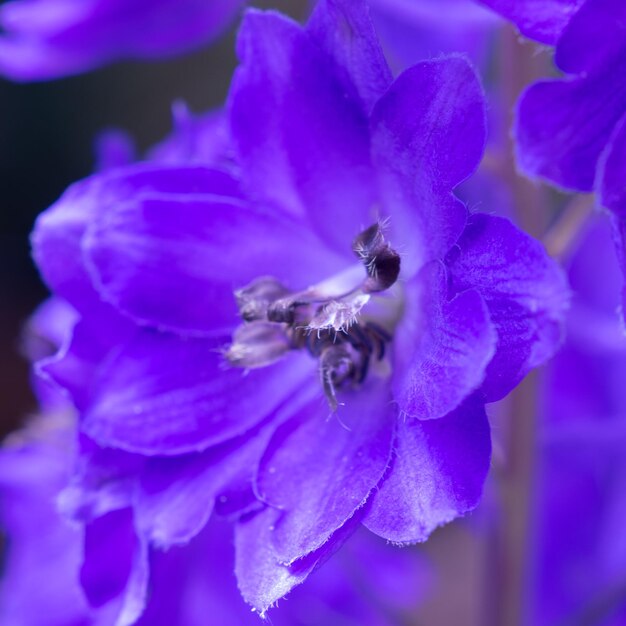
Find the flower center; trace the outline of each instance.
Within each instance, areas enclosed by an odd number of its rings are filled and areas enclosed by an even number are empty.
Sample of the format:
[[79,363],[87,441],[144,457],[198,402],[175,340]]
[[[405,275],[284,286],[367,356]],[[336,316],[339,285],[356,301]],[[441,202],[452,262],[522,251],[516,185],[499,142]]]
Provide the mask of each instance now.
[[320,380],[330,407],[334,411],[338,406],[337,389],[346,384],[359,385],[365,380],[373,364],[382,364],[400,314],[401,298],[394,297],[393,290],[400,271],[400,256],[385,240],[382,223],[376,223],[359,234],[352,244],[352,249],[361,262],[334,276],[303,291],[293,293],[272,277],[259,277],[234,293],[243,322],[234,332],[232,342],[225,352],[225,357],[231,365],[248,369],[262,367],[275,362],[291,350],[306,350],[319,361]]

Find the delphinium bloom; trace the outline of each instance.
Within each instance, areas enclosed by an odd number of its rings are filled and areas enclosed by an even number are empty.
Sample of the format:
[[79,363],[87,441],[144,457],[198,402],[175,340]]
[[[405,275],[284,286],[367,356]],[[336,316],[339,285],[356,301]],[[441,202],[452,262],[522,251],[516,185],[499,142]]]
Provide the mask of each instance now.
[[0,6],[0,28],[4,31],[0,36],[0,74],[17,81],[45,80],[83,72],[122,59],[158,59],[189,51],[205,44],[218,35],[232,20],[241,7],[243,0],[13,0]]
[[561,272],[538,244],[505,219],[469,212],[452,191],[476,169],[486,139],[481,85],[464,57],[450,56],[417,64],[393,80],[362,2],[331,0],[320,3],[304,28],[276,13],[247,12],[239,37],[240,61],[228,102],[228,139],[216,164],[145,163],[97,175],[76,184],[38,220],[33,239],[35,258],[50,289],[75,307],[80,317],[71,341],[42,369],[69,391],[80,414],[82,458],[63,505],[87,519],[132,506],[140,564],[147,546],[165,547],[190,541],[205,526],[213,511],[235,519],[236,573],[243,597],[262,613],[328,559],[360,525],[399,545],[425,540],[434,528],[472,509],[478,501],[490,460],[490,435],[484,404],[505,396],[530,369],[546,361],[558,345],[567,292]]
[[536,542],[533,609],[529,623],[544,626],[555,624],[585,624],[622,625],[626,617],[626,597],[623,590],[626,577],[626,540],[623,530],[626,501],[626,399],[623,386],[626,373],[626,339],[615,311],[619,305],[621,276],[611,248],[611,231],[607,221],[596,218],[585,230],[568,265],[573,297],[567,324],[567,339],[562,349],[547,368],[543,393],[542,428],[540,432],[536,514]]

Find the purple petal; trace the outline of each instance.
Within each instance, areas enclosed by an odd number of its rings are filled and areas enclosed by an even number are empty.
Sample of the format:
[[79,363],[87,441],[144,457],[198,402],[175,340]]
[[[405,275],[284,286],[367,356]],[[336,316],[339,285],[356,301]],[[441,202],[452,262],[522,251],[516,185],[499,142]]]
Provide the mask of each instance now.
[[549,359],[561,343],[562,322],[570,298],[565,276],[559,267],[547,254],[541,244],[519,230],[506,219],[482,214],[474,214],[456,249],[447,258],[453,285],[460,290],[476,288],[487,303],[492,321],[498,332],[497,352],[487,368],[487,373],[482,389],[487,401],[495,401],[503,397],[532,369]]
[[[125,587],[132,564],[132,559],[136,541],[132,524],[132,511],[128,508],[120,511],[116,511],[97,519],[85,528],[85,560],[81,570],[81,581],[89,603],[96,608],[102,606],[119,595]],[[110,550],[115,546],[116,558],[110,559]]]
[[115,626],[129,626],[135,622],[144,610],[147,595],[148,575],[147,548],[135,535],[130,508],[110,513],[88,524],[85,531],[84,561],[80,573],[80,579],[87,598],[92,606],[98,608],[110,604],[109,609],[113,608],[116,615]]
[[485,115],[482,89],[472,68],[463,57],[450,56],[439,60],[422,62],[401,74],[374,108],[371,121],[373,158],[378,168],[383,205],[391,217],[390,240],[404,252],[403,267],[410,277],[425,261],[442,257],[458,238],[466,222],[467,212],[463,204],[451,195],[452,189],[474,171],[482,155],[485,139]]
[[100,444],[150,455],[170,455],[198,451],[244,433],[273,412],[311,377],[315,377],[314,362],[308,355],[293,353],[274,365],[244,373],[241,369],[225,368],[216,341],[204,339],[182,339],[177,336],[147,330],[141,332],[100,370],[91,405],[85,412],[82,429]]
[[160,457],[149,459],[141,476],[140,488],[136,500],[137,525],[140,531],[154,545],[162,547],[186,543],[200,532],[208,521],[217,499],[221,502],[223,492],[238,486],[241,492],[247,487],[250,492],[253,475],[275,427],[275,422],[290,416],[295,408],[289,405],[269,426],[264,424],[249,433],[218,446],[213,447],[202,453],[166,458]]
[[622,53],[625,47],[626,33],[626,5],[620,0],[587,0],[569,22],[559,40],[555,53],[555,61],[557,65],[563,72],[577,74],[588,72],[612,62],[614,58]]
[[585,0],[479,0],[486,5],[517,25],[522,34],[530,38],[546,44],[555,44],[559,36],[567,24],[571,17]]
[[471,510],[478,503],[489,467],[491,449],[489,424],[482,403],[473,397],[448,415],[438,420],[424,421],[410,419],[400,420],[394,459],[389,472],[371,496],[363,522],[368,529],[394,543],[406,543],[424,541],[435,528]]
[[296,24],[277,14],[248,11],[240,31],[238,45],[241,63],[235,75],[230,100],[231,126],[250,195],[263,203],[274,204],[294,213],[307,216],[324,240],[350,255],[350,243],[361,227],[374,221],[373,207],[375,200],[369,153],[367,117],[355,90],[345,91],[345,68],[336,67],[333,61],[317,44],[316,40]]
[[45,80],[78,73],[124,58],[160,58],[182,53],[206,43],[216,36],[229,24],[242,4],[241,0],[210,2],[190,0],[86,0],[71,2],[60,0],[23,0],[4,4],[0,13],[3,35],[0,39],[0,72],[14,80],[22,81]]
[[4,541],[2,564],[3,570],[0,588],[0,623],[7,626],[40,626],[44,614],[46,624],[64,626],[83,626],[87,623],[88,607],[77,576],[82,559],[82,531],[59,516],[55,504],[55,496],[68,477],[68,456],[72,449],[70,417],[58,411],[34,418],[25,432],[19,431],[6,438],[0,454],[0,494],[1,498],[0,519]]
[[236,554],[235,571],[242,596],[263,617],[266,611],[295,587],[303,583],[310,574],[332,556],[359,526],[362,517],[359,511],[349,520],[322,547],[290,566],[279,564],[271,547],[271,538],[278,513],[270,507],[260,512],[242,519],[235,527],[235,538]]
[[233,152],[227,116],[223,110],[214,110],[199,115],[195,115],[191,113],[184,102],[174,102],[172,109],[174,128],[169,136],[150,150],[148,154],[148,159],[153,162],[174,165],[187,165],[191,163],[197,163],[230,171],[236,167],[232,160]]
[[328,53],[334,63],[345,72],[346,78],[344,85],[349,92],[356,89],[364,105],[364,110],[368,112],[392,82],[392,75],[384,56],[370,17],[369,6],[364,0],[321,0],[317,5],[307,25],[307,31],[312,35],[323,50]]
[[489,317],[489,311],[479,292],[473,289],[458,294],[452,300],[448,300],[446,271],[442,263],[434,262],[427,266],[405,286],[406,301],[403,320],[396,331],[398,342],[394,356],[393,394],[402,415],[424,419],[438,418],[447,415],[480,386],[484,379],[487,366],[495,353],[497,334]]
[[[605,151],[599,165],[598,190],[601,204],[612,212],[615,217],[615,238],[618,248],[617,252],[622,271],[626,273],[626,186],[624,182],[624,173],[626,166],[626,116],[624,116],[616,128],[610,142]],[[626,302],[626,289],[623,289],[622,301]]]
[[302,289],[336,272],[342,261],[330,252],[300,223],[284,216],[261,213],[233,199],[196,196],[140,197],[112,207],[96,221],[88,231],[83,248],[97,287],[103,298],[139,322],[165,329],[199,333],[229,333],[240,320],[233,291],[260,276],[271,275],[294,290]]
[[42,303],[27,321],[22,334],[21,351],[35,366],[31,371],[31,386],[37,398],[39,407],[45,411],[63,407],[67,405],[67,399],[65,394],[40,368],[42,360],[48,359],[57,352],[60,347],[67,344],[73,328],[77,320],[77,312],[65,300],[52,296]]
[[617,126],[600,164],[600,169],[598,179],[599,185],[600,203],[614,213],[619,220],[626,220],[626,186],[624,182],[624,173],[626,169],[626,114]]
[[275,526],[272,539],[278,560],[284,563],[291,563],[322,546],[335,531],[342,526],[365,501],[369,493],[383,475],[389,461],[395,421],[395,409],[390,403],[388,387],[384,382],[371,379],[360,389],[345,393],[341,398],[343,404],[334,415],[329,415],[329,409],[322,398],[317,398],[276,431],[261,462],[257,479],[257,492],[264,501],[283,511]]
[[520,99],[515,130],[518,142],[518,163],[525,173],[534,176],[539,176],[559,186],[579,191],[592,191],[594,184],[597,162],[615,127],[626,109],[626,80],[615,80],[616,76],[626,75],[626,51],[607,67],[580,78],[537,82],[527,89]]
[[71,336],[54,356],[37,363],[36,370],[44,379],[51,380],[69,393],[72,402],[78,409],[82,409],[88,404],[93,382],[102,363],[111,350],[129,340],[136,331],[131,322],[117,313],[113,308],[103,304],[95,304],[90,310],[88,315],[80,319],[71,331]]
[[64,515],[80,522],[89,522],[108,513],[129,507],[133,504],[137,489],[137,480],[145,465],[145,457],[109,448],[101,448],[84,435],[80,437],[80,449],[69,484],[59,493],[58,504],[59,508]]
[[239,196],[238,185],[229,175],[222,172],[199,167],[164,168],[150,164],[142,164],[97,175],[72,185],[61,198],[38,218],[31,239],[34,257],[46,283],[56,295],[64,298],[80,311],[100,305],[100,298],[93,288],[83,263],[81,243],[88,226],[102,213],[106,213],[110,207],[147,192],[162,194],[174,194],[191,192],[235,196]]

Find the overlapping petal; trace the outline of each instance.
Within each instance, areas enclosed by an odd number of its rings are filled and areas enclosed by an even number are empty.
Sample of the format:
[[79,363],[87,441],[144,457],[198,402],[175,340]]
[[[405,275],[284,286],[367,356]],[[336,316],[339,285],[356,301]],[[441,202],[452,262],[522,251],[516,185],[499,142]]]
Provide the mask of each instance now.
[[221,343],[207,339],[193,339],[181,340],[178,336],[147,330],[141,331],[100,369],[90,405],[84,412],[82,429],[99,443],[149,455],[172,455],[198,451],[244,433],[270,415],[312,376],[315,364],[306,354],[293,353],[277,364],[246,373],[240,369],[225,367],[220,353]]
[[[147,545],[135,534],[132,519],[132,510],[122,509],[107,514],[88,524],[85,529],[84,560],[80,573],[81,584],[89,602],[94,608],[101,609],[105,615],[111,615],[110,620],[116,626],[130,626],[135,623],[144,610],[147,599],[149,574]],[[111,558],[111,554],[115,554],[117,558]]]
[[397,330],[398,337],[402,337],[402,343],[394,351],[394,375],[393,384],[394,400],[398,403],[401,416],[423,419],[439,418],[449,413],[480,386],[485,376],[485,371],[495,352],[497,335],[486,305],[478,291],[472,288],[449,299],[446,269],[440,262],[433,262],[427,266],[405,286],[406,299],[404,316]]
[[279,512],[273,509],[267,508],[244,518],[235,526],[235,535],[236,557],[235,568],[239,589],[244,599],[256,609],[263,616],[278,600],[286,595],[295,587],[303,583],[310,574],[332,556],[357,529],[362,518],[359,511],[349,520],[322,547],[289,566],[279,563],[271,544],[271,538]]
[[363,0],[321,0],[318,4],[307,24],[306,28],[318,44],[330,57],[339,70],[339,77],[347,90],[351,92],[356,89],[367,114],[392,82],[392,77],[372,23],[368,4]]
[[373,160],[376,166],[384,212],[391,216],[390,236],[403,254],[403,273],[410,277],[427,261],[441,257],[455,242],[466,223],[467,211],[464,205],[452,195],[452,189],[474,171],[482,155],[485,139],[485,116],[483,94],[477,78],[467,60],[458,55],[418,64],[401,74],[375,106],[371,118]]
[[560,345],[563,316],[568,304],[569,294],[565,277],[556,263],[548,257],[540,243],[519,230],[506,219],[482,214],[475,214],[456,247],[448,257],[448,266],[454,287],[462,291],[473,288],[478,290],[487,304],[491,320],[497,329],[498,341],[495,355],[488,366],[482,391],[489,402],[502,398],[533,368],[545,362]]
[[361,227],[374,221],[375,192],[369,154],[368,122],[359,95],[345,89],[345,69],[337,66],[319,46],[313,37],[296,24],[277,14],[248,11],[240,31],[238,47],[241,64],[236,72],[230,94],[230,120],[244,179],[251,197],[262,203],[270,203],[307,218],[324,240],[349,255],[351,241]]
[[391,405],[388,387],[384,381],[369,381],[368,385],[353,392],[346,392],[341,399],[344,403],[333,416],[323,398],[318,397],[276,431],[261,462],[257,479],[257,492],[264,501],[283,512],[274,524],[271,539],[278,561],[289,564],[317,549],[363,505],[368,495],[382,476],[389,462],[396,418],[396,409]]
[[592,191],[594,184],[598,160],[616,125],[623,116],[626,109],[626,81],[615,81],[612,77],[622,75],[626,70],[626,52],[609,66],[601,68],[585,77],[542,81],[531,85],[524,93],[519,102],[515,131],[518,143],[517,150],[518,163],[525,173],[544,178],[562,187],[580,191]]
[[372,531],[392,542],[405,543],[424,541],[436,527],[464,514],[477,505],[489,467],[491,448],[489,425],[482,401],[474,396],[448,415],[438,420],[425,421],[409,418],[399,421],[395,453],[389,472],[369,500],[363,523]]
[[612,211],[618,219],[622,220],[626,219],[626,187],[623,174],[626,166],[626,114],[615,130],[601,164],[599,180],[599,190],[601,204]]
[[232,198],[196,196],[191,188],[186,195],[143,196],[112,206],[91,225],[83,242],[83,250],[96,287],[103,298],[142,324],[191,333],[229,334],[239,320],[234,292],[260,276],[271,275],[293,290],[302,289],[333,273],[340,265],[338,260],[317,238],[288,216],[256,210],[246,203]]
[[[275,427],[296,410],[296,405],[287,407],[268,424],[262,424],[248,433],[200,453],[149,459],[141,472],[139,488],[136,498],[137,525],[141,533],[154,545],[167,548],[174,544],[185,544],[203,529],[218,502],[225,508],[228,492],[237,489],[241,492],[247,489],[251,497],[245,504],[253,503],[252,482],[255,471]],[[230,502],[229,514],[242,513],[235,509],[236,502]]]
[[626,6],[619,0],[586,0],[564,29],[555,51],[555,63],[564,72],[572,74],[581,74],[590,72],[612,63],[614,59],[622,55],[626,47]]
[[231,197],[239,195],[238,184],[232,177],[223,172],[202,167],[165,168],[151,164],[141,164],[90,177],[73,185],[45,212],[38,217],[31,239],[34,258],[48,287],[57,295],[64,298],[79,311],[87,310],[100,304],[100,299],[94,290],[85,267],[81,247],[87,226],[110,207],[149,192],[155,194],[172,194],[189,192],[215,194]]
[[127,342],[135,333],[135,326],[111,307],[98,302],[90,310],[90,315],[82,318],[72,328],[68,328],[69,335],[57,353],[50,358],[44,359],[36,364],[36,372],[46,380],[51,380],[67,392],[75,407],[82,411],[89,402],[93,382],[103,362],[112,349]]

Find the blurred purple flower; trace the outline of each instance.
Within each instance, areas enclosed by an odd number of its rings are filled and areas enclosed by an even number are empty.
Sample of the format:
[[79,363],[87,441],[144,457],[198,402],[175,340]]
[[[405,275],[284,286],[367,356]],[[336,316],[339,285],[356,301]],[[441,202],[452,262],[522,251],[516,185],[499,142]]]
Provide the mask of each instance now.
[[46,80],[79,73],[122,59],[156,59],[186,52],[204,45],[223,31],[243,5],[242,0],[14,0],[0,6],[0,27],[4,31],[0,36],[0,74],[17,81]]
[[568,76],[539,81],[529,87],[520,99],[516,124],[517,159],[520,167],[528,175],[541,177],[555,185],[570,190],[597,193],[599,204],[611,210],[615,218],[618,248],[622,269],[626,272],[626,256],[624,240],[626,229],[626,187],[624,176],[626,169],[626,4],[620,0],[554,0],[538,3],[531,0],[480,0],[517,24],[522,33],[538,41],[555,47],[554,58],[557,68]]
[[50,626],[87,626],[88,607],[83,597],[78,580],[78,573],[82,558],[82,549],[79,530],[56,516],[55,496],[65,484],[70,472],[68,461],[72,453],[72,441],[68,428],[62,425],[63,415],[50,413],[44,421],[35,420],[24,431],[11,434],[0,451],[0,526],[6,537],[3,558],[3,573],[0,585],[0,624],[7,625],[35,626],[41,624],[42,615]]
[[[87,519],[132,505],[139,541],[156,547],[187,543],[200,532],[213,512],[236,517],[236,572],[243,597],[262,613],[331,556],[361,524],[395,544],[422,541],[436,528],[475,507],[490,463],[490,435],[483,403],[504,397],[530,369],[547,360],[560,342],[560,322],[568,295],[563,276],[541,246],[504,219],[469,212],[451,191],[476,169],[485,142],[483,92],[468,62],[458,55],[419,63],[393,81],[362,2],[321,1],[305,29],[276,13],[248,12],[238,40],[241,60],[229,97],[229,131],[207,132],[208,148],[183,141],[220,119],[192,120],[180,127],[163,160],[114,170],[77,183],[39,219],[33,238],[35,256],[47,284],[81,314],[71,342],[42,369],[71,393],[80,414],[82,456],[72,486],[64,494],[64,507]],[[199,154],[211,154],[208,164],[197,164]]]
[[[619,168],[622,173],[626,164],[623,145],[626,132],[626,6],[621,0],[551,0],[539,3],[533,0],[480,0],[517,25],[521,32],[532,39],[555,47],[554,59],[557,66],[567,77],[539,81],[528,88],[520,100],[516,128],[518,163],[525,173],[542,178],[560,187],[577,191],[599,190],[603,198],[617,191],[613,168]],[[623,202],[624,184],[619,184]]]
[[566,343],[546,369],[543,424],[537,482],[537,543],[534,609],[530,623],[542,626],[557,624],[623,624],[626,617],[626,541],[622,526],[626,509],[626,398],[624,392],[626,369],[626,338],[614,311],[619,305],[620,274],[611,247],[611,234],[608,222],[595,219],[586,229],[568,265],[573,295],[572,307],[568,317]]

